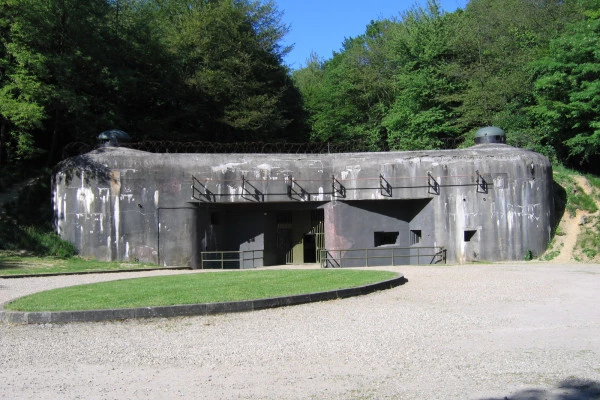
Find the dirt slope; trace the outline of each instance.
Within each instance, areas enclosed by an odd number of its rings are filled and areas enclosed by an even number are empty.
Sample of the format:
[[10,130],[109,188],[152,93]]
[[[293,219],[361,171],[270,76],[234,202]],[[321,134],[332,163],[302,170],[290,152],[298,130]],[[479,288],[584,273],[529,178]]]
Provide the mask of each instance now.
[[[581,249],[576,249],[577,240],[584,226],[600,215],[600,202],[595,200],[599,210],[594,213],[591,213],[577,209],[575,217],[571,217],[568,212],[565,212],[561,221],[560,221],[558,230],[559,234],[555,235],[554,244],[547,250],[546,255],[556,250],[561,253],[550,261],[562,263],[575,261],[577,256],[581,254]],[[592,189],[590,184],[584,176],[577,175],[572,177],[578,186],[587,194],[592,196]]]

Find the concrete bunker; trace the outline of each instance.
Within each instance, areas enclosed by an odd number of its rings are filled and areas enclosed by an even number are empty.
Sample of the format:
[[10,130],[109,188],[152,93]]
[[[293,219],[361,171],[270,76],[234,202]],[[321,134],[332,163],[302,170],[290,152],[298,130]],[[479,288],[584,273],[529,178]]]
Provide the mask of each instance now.
[[[67,160],[58,166],[53,185],[56,226],[59,234],[76,245],[82,255],[103,260],[135,260],[166,265],[185,265],[197,268],[243,268],[290,263],[323,263],[323,256],[339,254],[345,259],[343,266],[360,266],[373,265],[439,262],[440,258],[425,256],[429,251],[443,251],[447,262],[519,260],[529,251],[536,255],[544,251],[551,237],[553,220],[552,169],[548,160],[540,154],[499,143],[484,143],[462,150],[368,153],[318,154],[158,154],[117,147],[104,147]],[[237,253],[237,261],[221,261],[224,252]]]

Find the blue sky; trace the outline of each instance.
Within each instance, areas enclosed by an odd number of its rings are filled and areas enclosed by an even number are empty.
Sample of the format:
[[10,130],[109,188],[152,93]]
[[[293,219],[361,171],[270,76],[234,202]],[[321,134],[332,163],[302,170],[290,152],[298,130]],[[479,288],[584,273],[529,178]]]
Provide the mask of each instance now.
[[[426,0],[322,0],[275,0],[279,10],[284,12],[283,22],[291,26],[291,30],[284,40],[284,45],[294,44],[294,49],[285,59],[285,63],[293,69],[301,68],[309,57],[312,51],[325,59],[331,58],[332,52],[340,50],[345,37],[355,37],[364,33],[367,25],[373,20],[384,18],[399,17],[401,13],[416,5],[425,6]],[[443,9],[450,12],[460,8],[464,8],[468,0],[440,0]]]

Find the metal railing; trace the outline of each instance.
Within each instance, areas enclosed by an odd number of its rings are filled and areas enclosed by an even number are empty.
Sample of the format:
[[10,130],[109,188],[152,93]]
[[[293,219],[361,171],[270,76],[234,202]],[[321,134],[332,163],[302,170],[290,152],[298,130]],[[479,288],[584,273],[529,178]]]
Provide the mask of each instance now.
[[433,264],[446,263],[446,249],[440,246],[428,247],[419,247],[415,246],[407,247],[399,247],[383,246],[375,248],[347,249],[337,249],[321,250],[321,268],[328,268],[360,267],[379,266],[387,266],[419,264]]
[[201,253],[201,269],[243,269],[254,268],[263,266],[264,250],[246,250],[244,251],[209,251]]

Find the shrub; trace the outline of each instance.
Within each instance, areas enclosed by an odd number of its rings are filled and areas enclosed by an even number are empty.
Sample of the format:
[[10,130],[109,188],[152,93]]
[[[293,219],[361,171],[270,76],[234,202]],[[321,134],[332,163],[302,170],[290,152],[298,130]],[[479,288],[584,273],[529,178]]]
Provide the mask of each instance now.
[[77,254],[77,250],[74,245],[61,239],[57,234],[40,227],[29,226],[23,227],[17,225],[7,226],[7,224],[0,224],[0,250],[10,250],[25,251],[29,253],[41,256],[47,256],[63,258],[68,258]]

